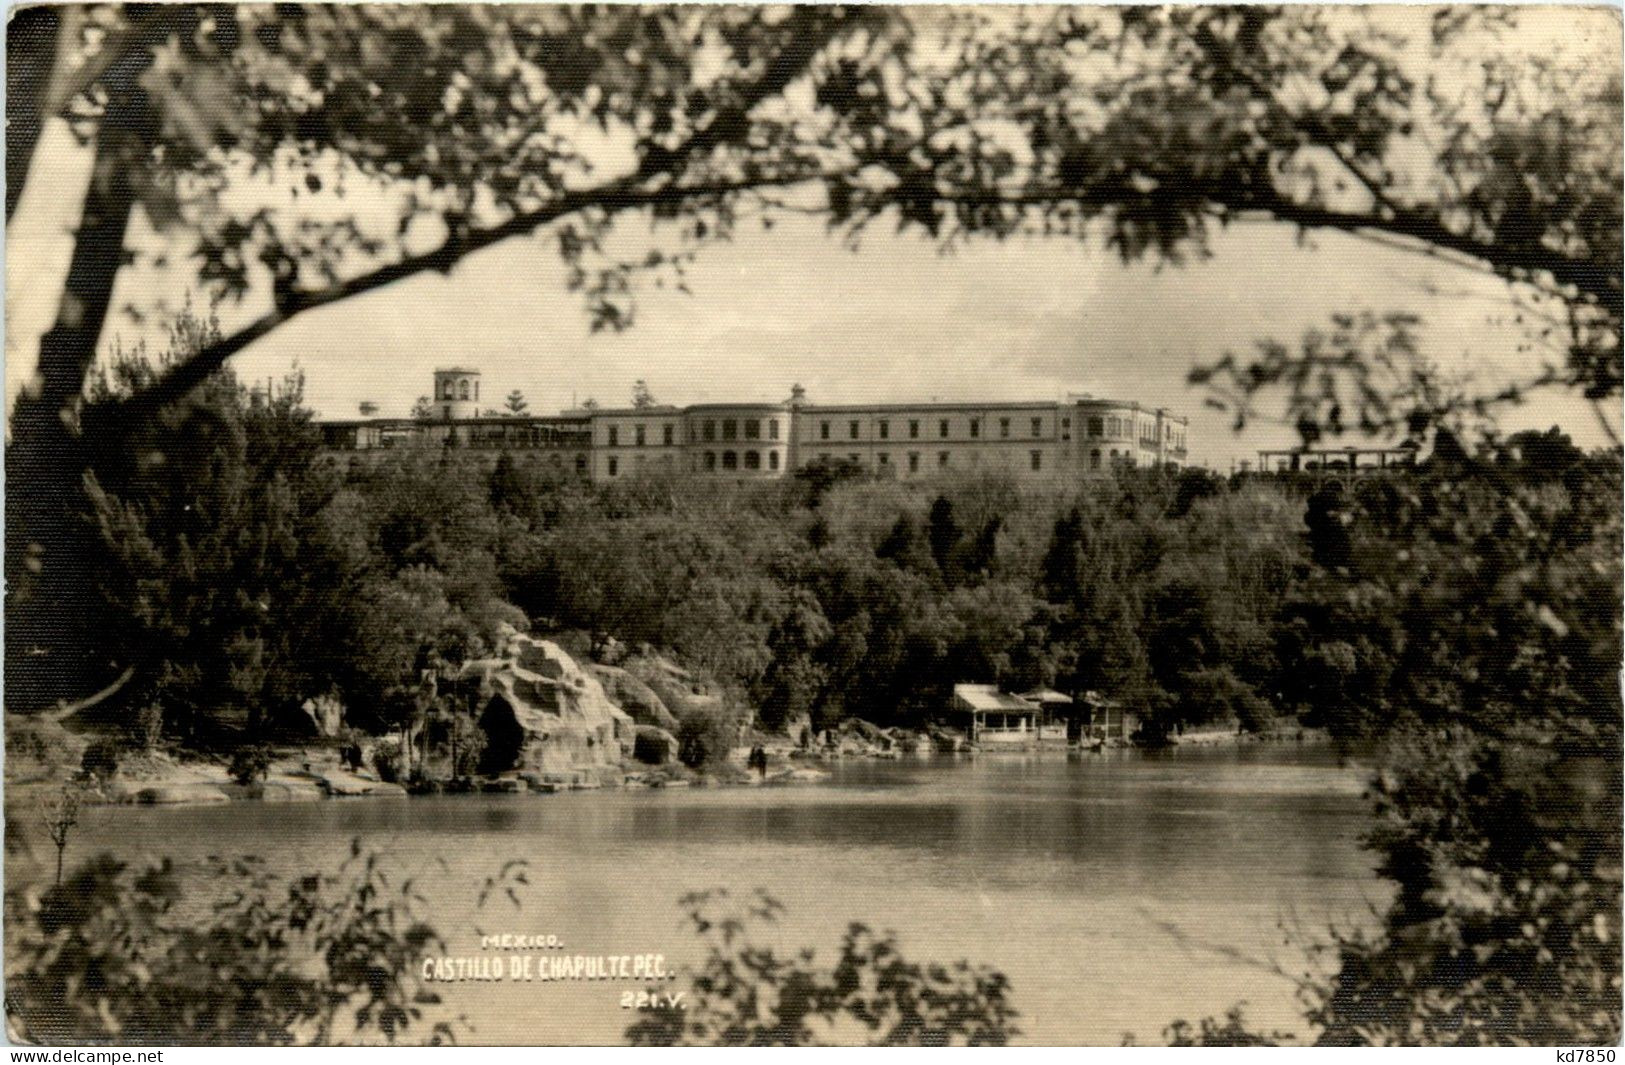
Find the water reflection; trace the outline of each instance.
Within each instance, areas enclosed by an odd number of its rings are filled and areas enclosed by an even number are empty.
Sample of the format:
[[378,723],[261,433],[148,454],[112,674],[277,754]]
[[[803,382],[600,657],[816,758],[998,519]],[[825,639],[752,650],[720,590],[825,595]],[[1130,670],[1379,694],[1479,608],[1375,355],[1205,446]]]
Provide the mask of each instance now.
[[[831,949],[851,919],[897,930],[909,955],[947,961],[963,957],[999,966],[1010,976],[1028,1037],[1035,1041],[1117,1043],[1125,1029],[1151,1040],[1171,1018],[1221,1012],[1240,998],[1266,1027],[1296,1027],[1292,985],[1263,977],[1245,958],[1280,955],[1282,919],[1313,928],[1361,919],[1383,894],[1357,841],[1365,825],[1361,771],[1327,749],[1280,747],[1136,754],[1023,754],[842,764],[831,786],[669,790],[155,809],[89,810],[69,858],[105,848],[129,859],[167,855],[193,870],[208,853],[257,852],[284,872],[337,863],[356,834],[394,853],[433,899],[432,918],[456,950],[477,945],[477,932],[514,916],[474,910],[477,885],[509,857],[533,862],[532,889],[524,898],[525,926],[561,933],[572,952],[658,950],[679,958],[694,945],[680,929],[679,895],[708,886],[766,887],[790,907],[783,944]],[[448,988],[448,1000],[474,1024],[473,1041],[615,1042],[627,1022],[611,987]],[[7,877],[40,875],[25,862]]]

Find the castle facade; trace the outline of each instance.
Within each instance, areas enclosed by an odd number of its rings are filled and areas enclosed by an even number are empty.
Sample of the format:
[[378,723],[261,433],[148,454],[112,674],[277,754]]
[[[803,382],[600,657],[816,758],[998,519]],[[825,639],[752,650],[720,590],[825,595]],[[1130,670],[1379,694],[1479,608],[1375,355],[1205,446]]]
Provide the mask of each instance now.
[[911,480],[956,470],[999,470],[1030,478],[1105,476],[1117,468],[1185,466],[1188,453],[1188,419],[1163,408],[1148,408],[1136,402],[1075,396],[1059,401],[829,405],[810,404],[799,385],[783,403],[735,403],[578,410],[550,416],[479,414],[479,371],[456,368],[435,371],[432,405],[415,417],[319,422],[328,449],[341,452],[366,452],[429,444],[485,449],[541,452],[542,461],[602,484],[657,468],[744,479],[777,478],[815,463],[849,463],[880,476]]

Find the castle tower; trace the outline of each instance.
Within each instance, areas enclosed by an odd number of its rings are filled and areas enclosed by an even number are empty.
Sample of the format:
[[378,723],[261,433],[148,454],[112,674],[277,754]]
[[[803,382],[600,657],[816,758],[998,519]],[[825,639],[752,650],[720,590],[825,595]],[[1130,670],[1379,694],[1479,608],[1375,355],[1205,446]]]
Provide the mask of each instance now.
[[436,420],[451,421],[476,417],[479,412],[480,370],[453,367],[434,370],[433,406]]

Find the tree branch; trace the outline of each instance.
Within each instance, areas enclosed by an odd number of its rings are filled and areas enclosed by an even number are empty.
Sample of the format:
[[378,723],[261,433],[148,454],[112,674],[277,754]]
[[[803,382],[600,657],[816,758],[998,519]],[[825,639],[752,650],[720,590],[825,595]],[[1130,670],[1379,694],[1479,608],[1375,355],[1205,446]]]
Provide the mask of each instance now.
[[681,203],[689,199],[824,179],[830,174],[767,176],[686,186],[677,184],[691,160],[736,141],[750,128],[744,120],[755,107],[785,90],[837,34],[865,16],[833,8],[799,6],[782,26],[786,44],[766,65],[763,75],[738,93],[737,98],[715,111],[707,124],[676,149],[647,150],[634,173],[595,189],[566,193],[548,205],[516,216],[490,229],[456,235],[430,253],[407,258],[345,282],[317,290],[296,290],[280,299],[277,307],[240,331],[204,349],[141,392],[117,404],[109,418],[114,424],[145,416],[184,396],[223,366],[228,358],[298,315],[379,288],[426,271],[449,272],[463,257],[516,236],[526,235],[551,222],[589,208],[601,208],[613,213],[637,207]]

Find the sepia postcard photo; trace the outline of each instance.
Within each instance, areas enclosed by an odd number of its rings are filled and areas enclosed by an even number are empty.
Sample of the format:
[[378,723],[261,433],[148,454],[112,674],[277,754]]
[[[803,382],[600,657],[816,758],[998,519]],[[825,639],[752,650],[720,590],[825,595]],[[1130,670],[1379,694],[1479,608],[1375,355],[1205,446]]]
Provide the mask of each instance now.
[[1610,1062],[1622,1036],[1621,14],[1617,7],[26,3],[9,9],[5,64],[4,999],[7,1043],[39,1047],[822,1045],[1557,1047],[1560,1061]]

